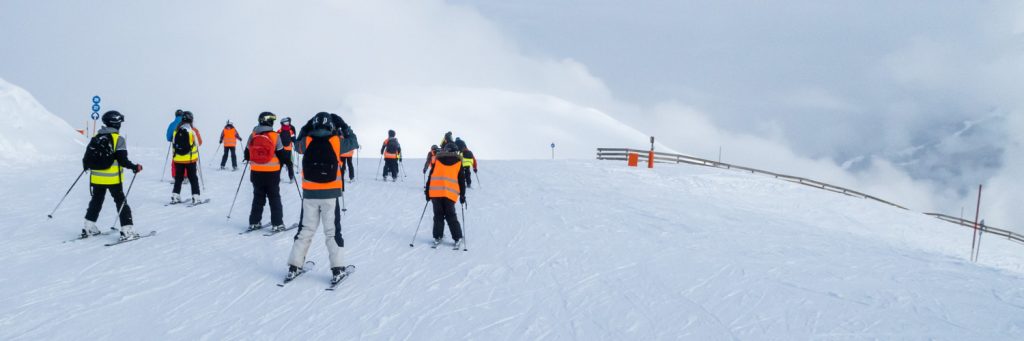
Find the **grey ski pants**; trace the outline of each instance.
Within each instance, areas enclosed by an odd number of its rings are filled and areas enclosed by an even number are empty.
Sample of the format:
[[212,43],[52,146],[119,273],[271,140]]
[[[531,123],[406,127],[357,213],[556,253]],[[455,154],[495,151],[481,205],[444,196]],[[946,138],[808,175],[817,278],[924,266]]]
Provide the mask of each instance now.
[[293,266],[300,267],[305,263],[305,259],[313,237],[318,227],[322,223],[324,227],[325,242],[328,252],[332,268],[345,266],[344,261],[344,242],[341,232],[341,209],[337,198],[329,199],[303,199],[300,224],[294,240],[288,263]]

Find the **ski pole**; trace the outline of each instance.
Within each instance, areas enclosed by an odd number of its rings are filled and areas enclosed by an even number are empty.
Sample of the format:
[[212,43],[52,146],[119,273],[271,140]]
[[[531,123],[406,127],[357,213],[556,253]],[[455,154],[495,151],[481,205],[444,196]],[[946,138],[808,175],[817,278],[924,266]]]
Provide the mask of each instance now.
[[[380,170],[380,166],[381,162],[383,159],[383,155],[381,155],[381,156],[378,163],[377,172],[379,174],[381,174]],[[375,179],[376,181],[377,177],[375,174]]]
[[401,159],[398,160],[400,160],[401,168],[403,175],[403,180],[402,178],[403,183],[406,177],[407,179],[407,173],[404,166],[404,162],[401,162]]
[[238,186],[236,189],[236,192],[232,201],[232,203],[227,216],[227,219],[230,220],[232,211],[234,206],[237,199],[238,193],[239,193],[241,184],[247,169],[248,169],[249,163],[244,161],[245,165],[242,174],[239,181]]
[[477,172],[476,174],[475,170],[473,174],[476,176],[477,180],[478,188],[482,188],[482,187],[479,177]]
[[299,181],[295,179],[293,179],[293,183],[295,184],[295,187],[299,196],[300,200],[302,199],[302,193],[299,187]]
[[165,155],[165,161],[164,165],[161,169],[161,175],[160,182],[162,182],[164,177],[164,169],[167,169],[167,163],[170,157],[170,152],[172,148],[172,144],[173,143],[169,142],[167,151]]
[[52,219],[52,216],[61,205],[62,203],[66,198],[77,183],[86,172],[88,170],[83,170],[76,179],[59,202],[58,203],[51,213],[47,215],[49,219]]
[[205,179],[202,165],[201,161],[201,155],[196,155],[199,156],[197,159],[198,163],[198,173],[197,175],[199,176],[203,191],[206,191],[205,184]]
[[116,230],[116,227],[120,220],[120,216],[125,206],[127,206],[127,200],[130,193],[135,180],[137,177],[137,175],[133,174],[133,178],[130,182],[128,189],[120,206],[115,217],[115,221],[111,225],[110,230]]
[[354,175],[353,179],[358,177],[359,172],[358,171],[360,168],[361,151],[361,147],[356,149],[358,150],[357,151],[355,155],[357,155],[359,158],[356,159],[356,168],[357,172]]
[[462,218],[463,246],[463,251],[468,251],[468,239],[466,238],[467,226],[465,214],[465,208],[469,205],[466,203],[461,204],[462,210]]
[[410,247],[414,247],[414,245],[415,239],[421,224],[424,216],[425,216],[425,212],[428,204],[430,204],[428,200],[425,204],[415,231],[411,241],[409,245]]
[[343,207],[342,208],[342,212],[347,212],[347,207],[346,207],[344,194],[342,193],[341,197],[342,199],[342,203]]
[[220,142],[215,150],[214,155],[214,160],[216,160],[216,157],[222,145]]

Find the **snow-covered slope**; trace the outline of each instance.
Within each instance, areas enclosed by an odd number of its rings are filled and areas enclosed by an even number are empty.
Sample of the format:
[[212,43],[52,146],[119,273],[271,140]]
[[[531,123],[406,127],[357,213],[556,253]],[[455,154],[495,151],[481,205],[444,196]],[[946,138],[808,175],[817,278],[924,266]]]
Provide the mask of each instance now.
[[54,155],[64,154],[81,149],[85,139],[73,129],[68,123],[52,114],[45,108],[27,91],[0,78],[0,138],[0,163],[21,162],[50,158]]
[[[130,199],[139,231],[159,230],[156,237],[108,248],[99,239],[60,244],[77,233],[89,195],[79,186],[52,221],[44,218],[78,171],[56,165],[17,178],[0,173],[0,184],[9,195],[0,196],[3,212],[0,243],[0,339],[303,339],[401,339],[424,340],[481,339],[695,339],[891,339],[1018,340],[1024,337],[1024,297],[1021,246],[986,237],[979,266],[966,261],[971,232],[919,214],[772,179],[720,170],[679,166],[632,170],[619,163],[592,161],[484,161],[465,216],[469,252],[429,248],[429,212],[411,249],[408,245],[424,205],[417,160],[409,159],[405,168],[412,173],[400,183],[374,182],[375,160],[364,158],[359,177],[346,193],[348,212],[343,221],[348,260],[360,270],[336,292],[323,291],[329,276],[320,233],[309,253],[319,269],[282,289],[275,285],[283,275],[292,235],[237,235],[245,224],[251,189],[246,180],[230,223],[225,220],[240,173],[205,170],[207,194],[214,202],[194,208],[164,207],[171,185],[158,182],[159,172],[144,171],[134,185]],[[294,187],[282,183],[287,223],[297,220],[299,199]],[[164,150],[133,151],[133,157],[148,165],[160,165]],[[115,215],[108,199],[100,225],[110,225]]]

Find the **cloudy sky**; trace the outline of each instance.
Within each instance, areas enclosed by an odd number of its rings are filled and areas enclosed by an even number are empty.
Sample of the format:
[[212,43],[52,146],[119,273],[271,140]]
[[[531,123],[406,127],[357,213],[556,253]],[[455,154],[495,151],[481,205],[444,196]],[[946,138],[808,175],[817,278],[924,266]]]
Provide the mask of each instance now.
[[0,1],[0,77],[29,90],[53,112],[75,124],[88,114],[88,98],[97,93],[130,116],[146,119],[133,129],[152,131],[165,124],[174,108],[188,108],[214,121],[229,118],[244,122],[263,109],[306,116],[321,110],[344,112],[368,132],[398,127],[416,143],[431,143],[439,127],[428,126],[436,116],[462,122],[458,130],[488,135],[475,138],[496,157],[542,157],[548,140],[565,139],[571,156],[588,157],[593,144],[620,145],[655,134],[667,149],[716,159],[722,147],[724,160],[851,186],[923,210],[937,210],[956,215],[973,200],[977,184],[984,183],[990,224],[1012,226],[1024,216],[1016,213],[1022,189],[1013,176],[1023,174],[1021,96],[1024,62],[1024,7],[1017,2],[941,1],[607,1],[531,0],[509,1],[206,1],[144,2]]

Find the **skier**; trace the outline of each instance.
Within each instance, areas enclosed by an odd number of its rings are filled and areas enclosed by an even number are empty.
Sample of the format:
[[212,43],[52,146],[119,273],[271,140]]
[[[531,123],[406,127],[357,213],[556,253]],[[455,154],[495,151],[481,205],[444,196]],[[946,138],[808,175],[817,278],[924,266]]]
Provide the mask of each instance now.
[[[291,123],[290,117],[285,117],[280,121],[281,126],[278,131],[285,153],[286,158],[290,161],[292,160],[293,141],[295,138],[295,130]],[[295,182],[293,163],[289,162],[284,164],[287,168],[289,179],[289,185]]]
[[426,157],[422,172],[425,174],[434,160],[434,158],[439,149],[438,145],[432,145]]
[[253,198],[249,222],[249,229],[254,230],[262,228],[261,222],[264,205],[269,201],[272,227],[275,231],[284,229],[283,216],[279,185],[280,179],[281,163],[291,163],[290,159],[285,158],[283,146],[277,132],[272,129],[276,116],[270,112],[264,112],[259,115],[257,125],[247,140],[243,155],[244,161],[250,163],[250,179],[253,185]]
[[450,131],[444,135],[440,144],[440,149],[444,149],[449,143],[454,143],[454,141],[452,137],[452,132]]
[[196,164],[199,159],[199,155],[198,148],[202,143],[198,133],[192,129],[193,117],[192,112],[184,111],[181,117],[181,122],[173,134],[172,143],[174,152],[173,163],[175,171],[174,186],[172,191],[171,204],[176,204],[182,202],[180,195],[182,183],[187,176],[190,183],[193,205],[201,203],[200,189]]
[[103,205],[105,192],[109,192],[120,212],[119,218],[121,226],[120,240],[138,239],[138,234],[134,232],[131,210],[127,203],[123,189],[123,168],[127,168],[138,174],[143,168],[141,164],[135,164],[128,159],[128,155],[125,138],[119,135],[119,129],[124,119],[123,115],[116,111],[107,111],[102,117],[103,126],[90,143],[89,149],[101,143],[112,152],[108,160],[102,160],[103,165],[110,161],[109,168],[90,168],[98,160],[90,160],[89,150],[83,160],[83,167],[90,170],[91,197],[85,217],[84,227],[82,231],[82,238],[98,235],[102,232],[96,227],[96,222]]
[[444,235],[444,225],[447,221],[456,248],[462,247],[464,242],[461,229],[455,208],[455,201],[464,204],[466,200],[465,193],[465,177],[461,169],[461,158],[454,143],[450,143],[442,147],[440,152],[436,154],[435,159],[432,163],[427,183],[424,188],[426,200],[433,204],[434,221],[433,228],[434,247],[440,244]]
[[385,181],[389,173],[392,175],[392,180],[397,181],[399,169],[398,162],[401,162],[401,147],[396,137],[396,134],[394,130],[388,130],[388,138],[383,142],[380,153],[383,154],[385,161],[383,172],[383,177]]
[[[181,109],[177,109],[175,112],[175,117],[173,121],[168,125],[166,132],[166,139],[169,143],[173,141],[172,140],[174,132],[178,127],[181,121],[181,117],[184,111]],[[171,178],[173,179],[175,176],[175,168],[172,162],[170,166]]]
[[468,149],[466,143],[462,139],[457,137],[455,141],[456,145],[459,149],[459,153],[461,154],[463,159],[462,164],[462,168],[461,170],[464,174],[466,182],[466,187],[471,189],[472,178],[470,172],[470,168],[472,168],[472,172],[475,173],[477,172],[477,163],[474,157],[473,152]]
[[[347,169],[350,182],[354,181],[355,173],[355,168],[353,164],[353,159],[356,148],[348,151],[341,154],[341,172],[343,178]],[[342,137],[346,139],[350,137]]]
[[338,199],[343,195],[344,187],[341,168],[339,164],[340,158],[343,153],[340,134],[347,139],[351,131],[348,125],[338,115],[320,112],[303,126],[296,141],[296,150],[302,157],[302,207],[300,222],[289,257],[286,281],[290,281],[301,274],[303,265],[314,234],[322,222],[324,229],[325,241],[329,256],[332,273],[331,285],[341,281],[347,274],[344,270],[344,240],[341,233],[341,206]]
[[224,152],[220,166],[220,170],[224,170],[230,152],[232,166],[234,171],[237,171],[236,152],[236,146],[237,142],[242,140],[240,136],[230,120],[228,119],[220,137],[220,141],[224,147]]

